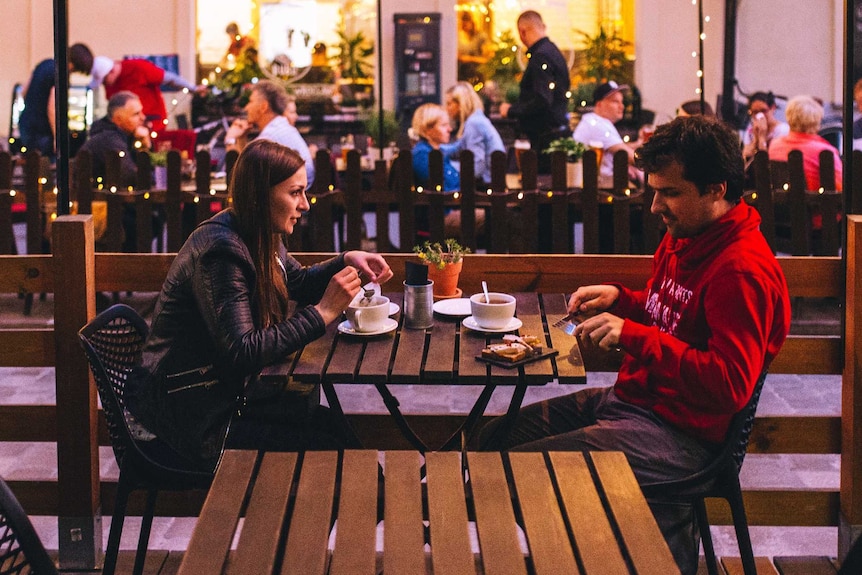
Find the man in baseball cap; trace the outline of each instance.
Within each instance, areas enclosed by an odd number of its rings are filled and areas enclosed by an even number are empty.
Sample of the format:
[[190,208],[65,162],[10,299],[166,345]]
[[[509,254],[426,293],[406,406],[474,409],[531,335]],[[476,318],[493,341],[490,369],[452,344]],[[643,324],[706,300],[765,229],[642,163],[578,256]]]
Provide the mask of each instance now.
[[[625,109],[622,91],[627,87],[612,81],[608,81],[597,86],[594,91],[594,111],[583,115],[573,135],[574,139],[592,148],[601,148],[603,153],[600,169],[600,176],[609,178],[613,176],[613,157],[616,151],[623,150],[627,152],[630,166],[634,166],[634,148],[625,143],[614,124],[623,118]],[[642,179],[642,174],[634,172],[629,175],[636,180]]]

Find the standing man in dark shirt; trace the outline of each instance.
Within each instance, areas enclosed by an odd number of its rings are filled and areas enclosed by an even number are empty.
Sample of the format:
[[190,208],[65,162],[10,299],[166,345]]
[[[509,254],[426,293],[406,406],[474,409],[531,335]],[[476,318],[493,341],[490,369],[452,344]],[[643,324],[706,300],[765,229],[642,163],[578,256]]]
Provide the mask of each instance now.
[[[39,151],[43,156],[54,157],[56,127],[54,98],[55,70],[55,60],[46,58],[36,66],[24,91],[24,109],[21,114],[19,124],[21,145]],[[94,58],[92,53],[86,45],[78,43],[71,46],[68,51],[69,71],[90,75]]]
[[553,139],[572,135],[568,123],[568,100],[566,95],[570,88],[570,80],[568,66],[558,47],[547,38],[545,24],[537,12],[528,9],[520,15],[517,22],[518,31],[521,41],[527,48],[528,63],[521,80],[519,100],[515,104],[501,103],[500,112],[503,117],[518,119],[520,131],[530,140],[531,146],[539,157],[539,173],[550,173],[550,156],[541,153]]

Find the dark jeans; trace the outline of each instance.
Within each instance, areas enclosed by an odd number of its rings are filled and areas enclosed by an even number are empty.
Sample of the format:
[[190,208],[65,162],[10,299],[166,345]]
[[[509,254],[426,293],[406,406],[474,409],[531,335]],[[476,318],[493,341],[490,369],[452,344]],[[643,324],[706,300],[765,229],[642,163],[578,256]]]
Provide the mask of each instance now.
[[345,438],[339,423],[328,408],[324,406],[318,406],[309,416],[298,421],[278,420],[267,418],[245,417],[234,417],[224,447],[232,449],[248,449],[274,451],[340,450],[350,443]]
[[[703,444],[665,423],[651,411],[625,402],[616,397],[612,387],[586,389],[569,395],[546,400],[524,407],[505,445],[512,451],[623,451],[639,483],[646,484],[684,477],[702,468],[714,457],[714,453]],[[695,574],[697,569],[699,535],[691,506],[650,499],[649,503],[658,524],[683,574]],[[495,418],[481,433],[480,441],[494,430],[501,420]]]

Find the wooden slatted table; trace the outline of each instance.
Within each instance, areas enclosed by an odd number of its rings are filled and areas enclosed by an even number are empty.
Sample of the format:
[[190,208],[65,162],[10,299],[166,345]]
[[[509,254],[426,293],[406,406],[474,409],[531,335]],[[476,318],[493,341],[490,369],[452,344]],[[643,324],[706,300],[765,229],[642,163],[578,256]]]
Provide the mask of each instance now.
[[[510,386],[514,388],[505,423],[493,440],[500,440],[514,421],[528,386],[546,384],[556,379],[561,384],[585,383],[586,376],[577,339],[549,325],[566,313],[566,295],[560,294],[516,293],[516,316],[524,323],[517,333],[540,336],[547,346],[559,351],[559,355],[513,368],[491,366],[475,359],[488,342],[501,339],[502,334],[487,334],[473,331],[461,325],[461,319],[435,315],[432,328],[417,330],[404,328],[401,322],[395,331],[372,337],[347,335],[339,332],[336,323],[330,324],[325,335],[307,345],[298,355],[283,363],[265,368],[262,377],[290,378],[301,384],[321,384],[331,407],[347,426],[333,383],[374,384],[404,435],[417,449],[424,452],[430,448],[409,427],[389,386],[401,384],[436,385],[481,385],[483,389],[462,425],[439,449],[456,449],[472,436],[497,386]],[[402,306],[402,293],[387,293],[390,300]]]
[[285,453],[229,450],[225,452],[179,570],[179,575],[222,574],[321,574],[374,575],[382,565],[383,573],[403,575],[484,573],[488,575],[567,574],[668,574],[679,573],[624,455],[620,452],[558,453],[441,452],[425,454],[426,479],[421,479],[422,455],[411,451],[364,451]]

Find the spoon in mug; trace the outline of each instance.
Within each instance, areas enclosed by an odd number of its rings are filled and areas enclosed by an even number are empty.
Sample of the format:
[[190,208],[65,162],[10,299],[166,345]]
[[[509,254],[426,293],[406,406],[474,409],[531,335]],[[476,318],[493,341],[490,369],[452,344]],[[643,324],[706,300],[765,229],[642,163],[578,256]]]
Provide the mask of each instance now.
[[487,283],[484,279],[481,283],[485,297],[486,303],[490,304],[490,299],[488,290]]

